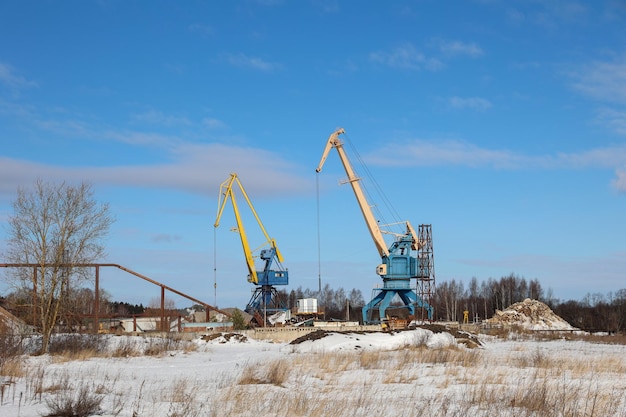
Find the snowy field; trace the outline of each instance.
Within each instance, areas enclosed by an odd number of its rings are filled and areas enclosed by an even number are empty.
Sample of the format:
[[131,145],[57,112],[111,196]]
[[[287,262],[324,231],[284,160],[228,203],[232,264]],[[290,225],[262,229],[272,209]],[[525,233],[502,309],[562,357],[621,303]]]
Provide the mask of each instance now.
[[626,416],[626,349],[625,345],[558,339],[541,341],[519,336],[502,339],[483,336],[479,348],[467,348],[450,334],[418,329],[396,333],[336,334],[296,344],[283,344],[257,341],[242,337],[220,337],[210,340],[197,339],[190,341],[110,335],[97,338],[98,342],[82,353],[5,358],[2,363],[0,416],[23,417],[86,415],[134,417],[253,416]]

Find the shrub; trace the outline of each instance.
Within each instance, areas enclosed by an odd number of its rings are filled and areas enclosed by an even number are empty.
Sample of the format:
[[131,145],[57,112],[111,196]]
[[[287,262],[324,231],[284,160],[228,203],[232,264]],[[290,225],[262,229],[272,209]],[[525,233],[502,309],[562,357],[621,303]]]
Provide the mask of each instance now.
[[24,353],[24,349],[21,337],[19,336],[9,334],[0,335],[0,374],[2,371],[2,369],[7,362],[11,362],[16,357]]
[[49,412],[45,417],[87,417],[99,413],[100,409],[100,405],[104,397],[102,395],[94,394],[88,385],[82,385],[76,390],[72,389],[60,390],[45,400]]
[[244,330],[248,327],[245,321],[243,314],[239,309],[235,309],[232,314],[233,329],[236,330]]
[[88,334],[60,334],[51,338],[48,347],[48,353],[55,355],[61,355],[73,358],[84,356],[91,356],[103,353],[106,349],[106,341],[98,335]]

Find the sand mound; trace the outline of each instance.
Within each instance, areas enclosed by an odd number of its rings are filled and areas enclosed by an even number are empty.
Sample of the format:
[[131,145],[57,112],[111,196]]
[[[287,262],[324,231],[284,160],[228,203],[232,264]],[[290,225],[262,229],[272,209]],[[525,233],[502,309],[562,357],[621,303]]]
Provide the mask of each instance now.
[[493,317],[486,321],[491,324],[514,325],[530,330],[577,330],[560,317],[555,314],[547,305],[537,300],[526,299],[523,301],[512,305],[503,311],[497,310]]

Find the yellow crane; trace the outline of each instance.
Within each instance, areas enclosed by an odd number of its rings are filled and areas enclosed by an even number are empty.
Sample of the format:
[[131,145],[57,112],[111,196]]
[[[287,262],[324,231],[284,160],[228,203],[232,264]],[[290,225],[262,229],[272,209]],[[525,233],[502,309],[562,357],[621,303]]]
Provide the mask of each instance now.
[[[231,200],[237,226],[235,230],[239,234],[248,270],[248,282],[257,286],[245,310],[248,313],[258,318],[261,312],[266,316],[267,312],[273,313],[286,310],[283,302],[278,295],[275,285],[288,285],[288,272],[282,265],[283,257],[276,244],[275,240],[269,236],[265,228],[236,173],[232,173],[229,178],[220,185],[220,191],[218,201],[218,210],[214,228],[219,227],[221,218],[227,201]],[[236,185],[247,203],[259,226],[266,240],[260,245],[259,249],[269,245],[269,248],[260,250],[260,257],[265,263],[263,269],[257,270],[253,251],[250,247],[239,208],[237,204],[234,189]],[[259,325],[265,325],[265,319],[263,319]],[[277,265],[277,269],[272,269],[273,264]]]

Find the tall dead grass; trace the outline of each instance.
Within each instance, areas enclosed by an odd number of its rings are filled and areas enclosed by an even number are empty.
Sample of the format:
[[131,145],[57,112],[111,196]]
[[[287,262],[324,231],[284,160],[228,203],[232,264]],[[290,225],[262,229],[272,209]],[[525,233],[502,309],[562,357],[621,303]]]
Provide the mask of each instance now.
[[291,367],[287,360],[276,360],[264,365],[249,365],[245,367],[238,382],[240,385],[261,384],[269,384],[278,386],[282,386],[288,379]]

